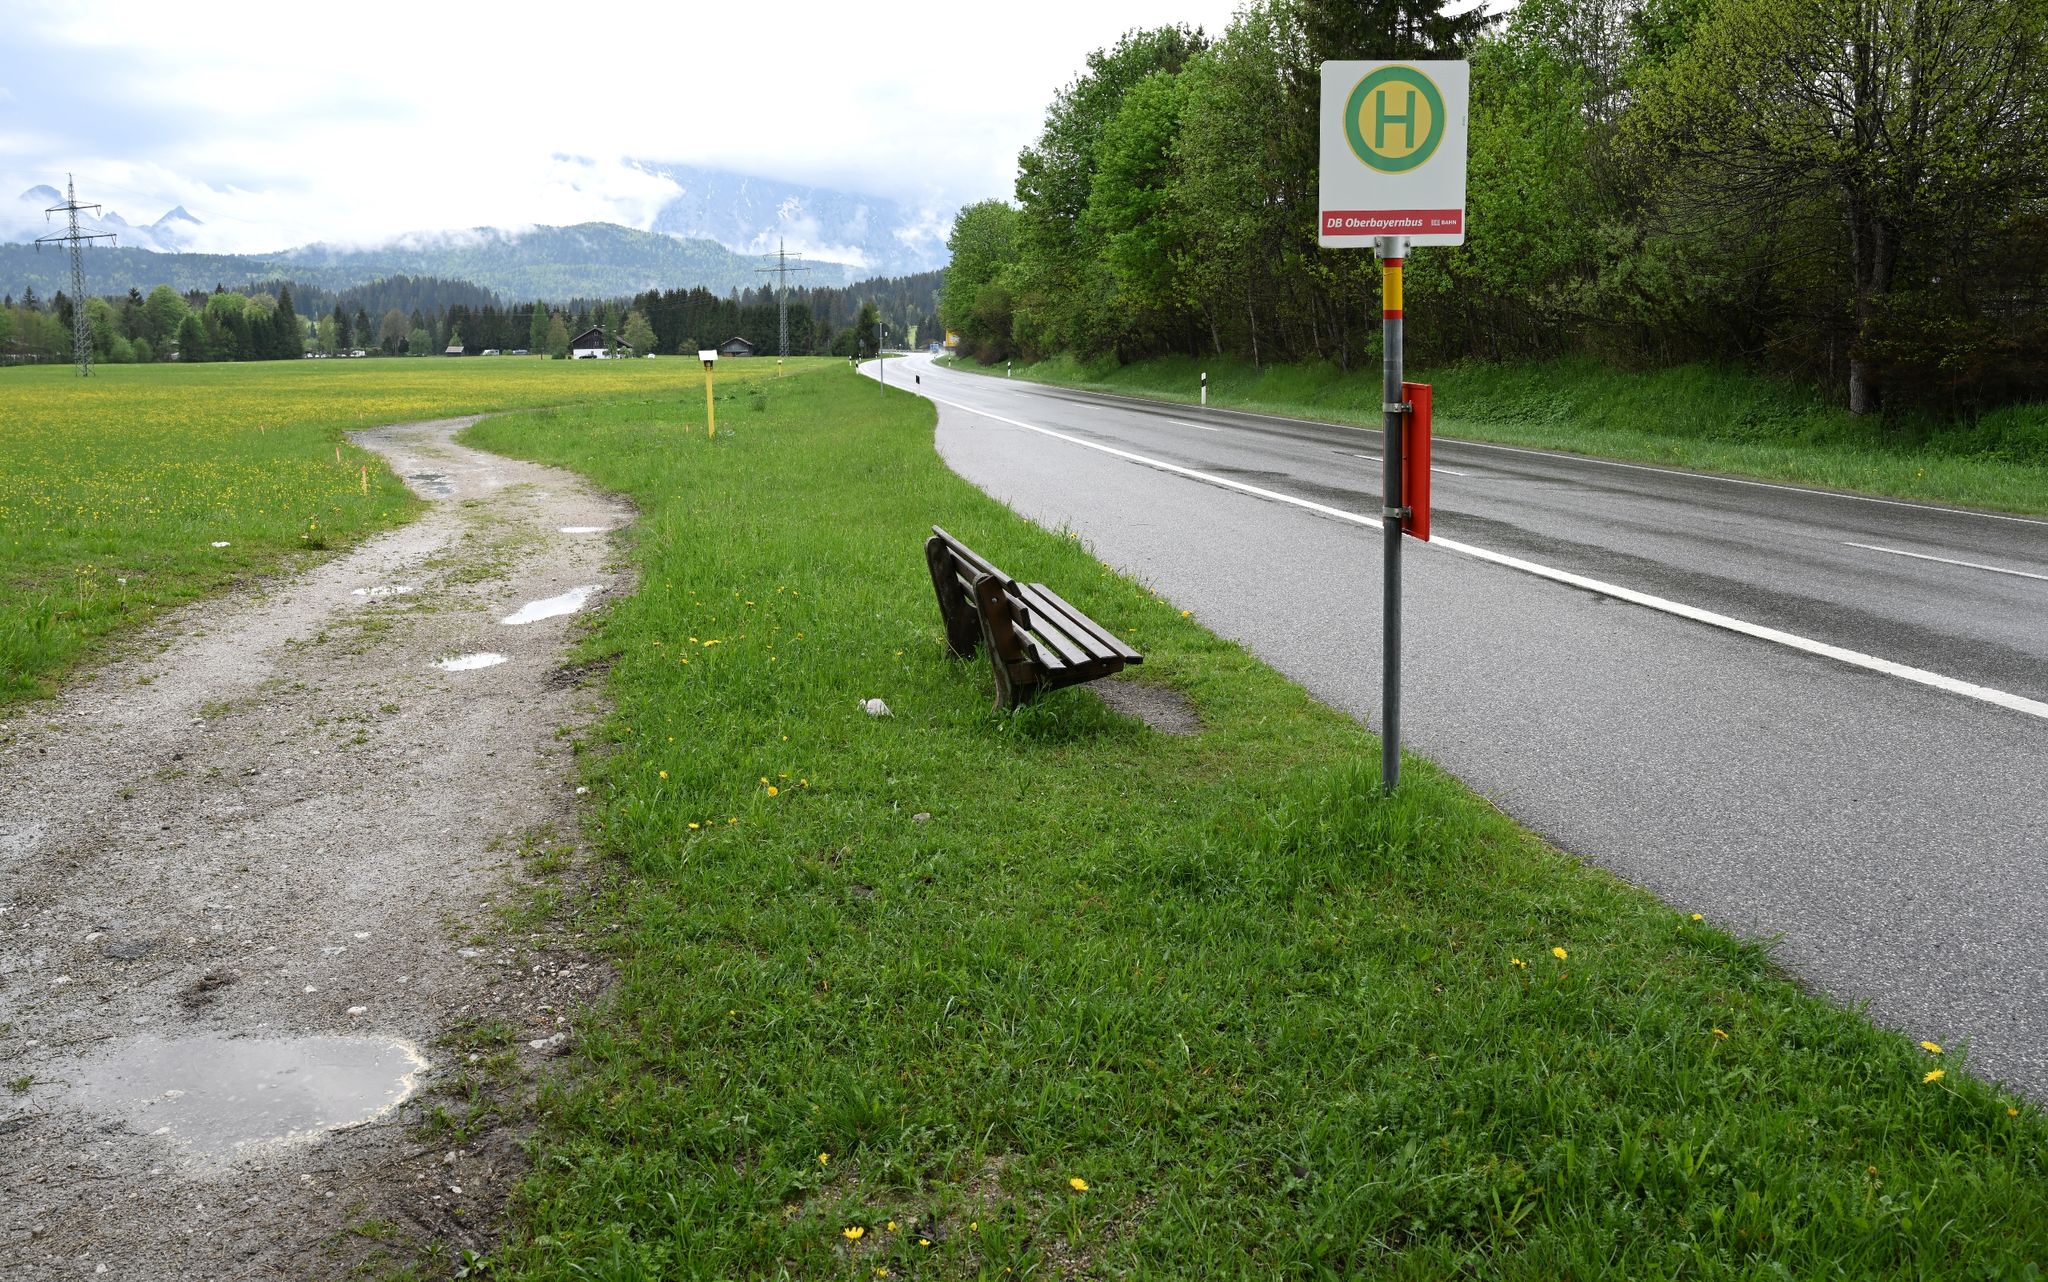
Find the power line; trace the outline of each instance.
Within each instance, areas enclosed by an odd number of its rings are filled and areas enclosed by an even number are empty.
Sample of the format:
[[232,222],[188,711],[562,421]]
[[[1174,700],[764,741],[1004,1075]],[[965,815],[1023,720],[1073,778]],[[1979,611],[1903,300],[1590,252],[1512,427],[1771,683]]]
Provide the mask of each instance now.
[[82,205],[76,199],[74,178],[67,173],[67,191],[65,204],[46,209],[46,221],[50,214],[62,211],[68,214],[67,233],[39,238],[35,243],[38,250],[45,244],[68,244],[70,250],[75,363],[80,377],[90,376],[92,351],[91,337],[87,317],[83,249],[95,239],[115,239],[113,233],[81,233],[78,216],[80,211],[89,209],[97,216],[101,208],[98,204]]
[[779,356],[786,358],[789,354],[787,295],[787,275],[794,273],[805,273],[811,269],[806,266],[789,266],[790,260],[801,259],[801,254],[790,255],[783,247],[783,243],[779,238],[777,251],[771,255],[764,255],[773,265],[757,269],[757,274],[775,273],[778,277]]

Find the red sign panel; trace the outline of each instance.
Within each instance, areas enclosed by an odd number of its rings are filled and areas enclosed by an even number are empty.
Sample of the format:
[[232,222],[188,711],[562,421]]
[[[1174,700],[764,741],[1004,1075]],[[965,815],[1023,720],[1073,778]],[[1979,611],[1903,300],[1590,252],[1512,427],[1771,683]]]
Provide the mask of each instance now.
[[1362,238],[1402,235],[1462,235],[1464,230],[1464,211],[1460,209],[1437,209],[1433,210],[1324,210],[1321,214],[1322,236],[1356,236]]
[[1411,511],[1402,523],[1403,532],[1426,542],[1429,538],[1431,461],[1431,385],[1403,382],[1401,398],[1413,407],[1402,416],[1401,459],[1401,503]]

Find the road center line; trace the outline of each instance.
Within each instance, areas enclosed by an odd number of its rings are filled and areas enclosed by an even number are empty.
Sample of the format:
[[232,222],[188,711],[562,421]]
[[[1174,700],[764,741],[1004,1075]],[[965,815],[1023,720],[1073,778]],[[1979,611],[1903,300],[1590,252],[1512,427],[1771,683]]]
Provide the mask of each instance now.
[[[1471,475],[1466,472],[1432,464],[1431,468],[1432,472],[1464,477]],[[1348,451],[1335,451],[1340,454],[1377,463],[1382,461],[1381,456],[1369,455]]]
[[2048,581],[2048,575],[1913,552],[1889,547],[1853,542],[1844,542],[1846,546],[1946,564],[1982,570],[2007,575],[2044,581]]
[[[1421,546],[1452,552],[1760,640],[2047,720],[2048,703],[1855,651],[1439,536]],[[1381,528],[1383,520],[1200,471],[989,412],[925,393],[931,400],[1002,423],[1184,477],[1321,514],[1359,526]]]

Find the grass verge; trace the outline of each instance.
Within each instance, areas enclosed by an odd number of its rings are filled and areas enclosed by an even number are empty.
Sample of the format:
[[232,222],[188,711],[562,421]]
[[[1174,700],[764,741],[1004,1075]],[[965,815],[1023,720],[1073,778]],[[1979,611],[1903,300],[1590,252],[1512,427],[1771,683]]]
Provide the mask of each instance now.
[[[413,514],[419,505],[376,456],[346,443],[347,430],[523,406],[610,399],[669,400],[701,419],[702,368],[694,361],[368,360],[174,366],[106,366],[83,382],[67,366],[0,370],[0,708],[53,692],[57,680],[108,636],[238,580],[358,541]],[[771,372],[741,364],[720,383],[731,388]]]
[[[583,1029],[578,1073],[544,1095],[535,1167],[494,1277],[824,1277],[2029,1277],[2048,1252],[2048,1131],[2035,1111],[1961,1072],[1961,1049],[1928,1050],[1802,993],[1752,947],[1552,850],[1426,763],[1412,760],[1397,799],[1378,799],[1372,737],[1062,537],[1031,526],[946,471],[931,449],[931,406],[836,369],[765,387],[710,443],[635,405],[508,416],[471,430],[475,445],[573,468],[639,502],[640,591],[608,610],[588,640],[590,662],[610,662],[615,709],[585,753],[592,833],[616,858],[616,878],[585,908],[621,979]],[[1046,582],[1147,653],[1142,675],[1192,699],[1208,729],[1166,738],[1072,689],[1009,718],[989,713],[989,673],[947,658],[918,544],[936,521],[1014,572]]]
[[[1804,389],[1756,374],[1697,365],[1635,373],[1587,360],[1510,364],[1475,363],[1414,369],[1407,376],[1435,386],[1436,435],[1650,463],[1834,489],[2023,513],[2048,514],[2048,403],[2005,407],[1967,426],[1944,427],[1924,418],[1890,424],[1856,419]],[[1379,427],[1381,391],[1377,368],[1346,373],[1329,364],[1254,367],[1241,361],[1162,358],[1126,364],[1082,362],[1063,356],[1015,367],[1013,376],[1065,386],[1188,403],[1197,401],[1200,373],[1208,371],[1211,405]],[[962,359],[951,367],[970,372],[1000,372]]]

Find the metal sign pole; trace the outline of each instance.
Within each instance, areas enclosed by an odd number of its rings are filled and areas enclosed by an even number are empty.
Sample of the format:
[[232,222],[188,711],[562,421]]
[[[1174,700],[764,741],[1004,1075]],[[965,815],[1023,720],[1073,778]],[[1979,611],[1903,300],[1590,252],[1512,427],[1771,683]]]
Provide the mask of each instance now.
[[1391,794],[1398,786],[1400,765],[1400,724],[1403,501],[1402,488],[1403,374],[1403,313],[1402,278],[1406,241],[1404,237],[1381,237],[1376,245],[1383,272],[1383,528],[1384,534],[1383,593],[1382,790]]

